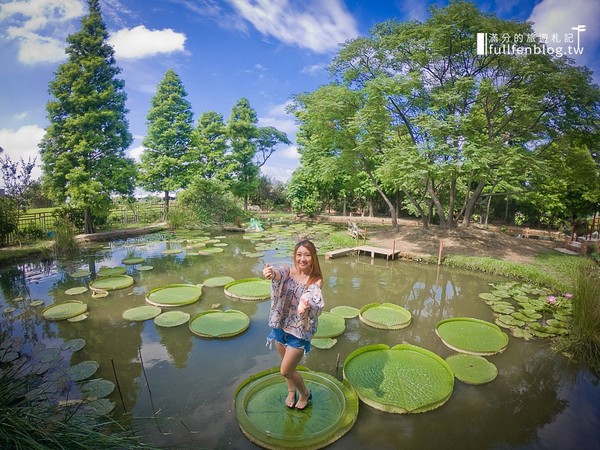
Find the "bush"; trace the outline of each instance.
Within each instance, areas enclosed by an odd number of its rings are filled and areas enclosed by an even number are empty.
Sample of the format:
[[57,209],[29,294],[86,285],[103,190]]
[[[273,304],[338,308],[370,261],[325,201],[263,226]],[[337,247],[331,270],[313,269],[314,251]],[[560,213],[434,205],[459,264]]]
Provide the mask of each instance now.
[[186,190],[179,195],[180,202],[182,207],[192,211],[198,223],[205,225],[224,224],[233,224],[240,227],[242,222],[248,219],[249,215],[238,206],[232,194],[228,192],[223,184],[215,180],[208,180],[200,178],[196,178]]
[[66,215],[56,220],[56,230],[53,248],[54,253],[58,256],[62,256],[71,255],[78,252],[79,247],[75,239],[76,229],[69,216]]

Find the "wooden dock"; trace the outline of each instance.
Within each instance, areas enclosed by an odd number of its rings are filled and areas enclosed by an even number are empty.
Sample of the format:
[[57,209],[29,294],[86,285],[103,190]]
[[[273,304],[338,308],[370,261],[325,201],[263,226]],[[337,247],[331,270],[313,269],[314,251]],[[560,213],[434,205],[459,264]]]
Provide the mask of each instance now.
[[365,253],[370,254],[372,259],[376,256],[384,256],[388,259],[395,259],[395,257],[401,253],[400,250],[394,249],[389,249],[369,246],[365,245],[360,246],[349,248],[351,247],[331,251],[326,253],[325,256],[326,259],[331,259],[343,256],[346,256],[352,253],[357,254]]

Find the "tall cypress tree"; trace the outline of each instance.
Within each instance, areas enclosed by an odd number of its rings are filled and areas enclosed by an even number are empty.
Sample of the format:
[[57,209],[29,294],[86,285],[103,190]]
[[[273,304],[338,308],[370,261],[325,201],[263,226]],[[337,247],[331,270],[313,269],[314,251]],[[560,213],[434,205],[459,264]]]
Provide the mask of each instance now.
[[169,69],[165,74],[158,86],[156,95],[151,99],[151,107],[147,116],[148,131],[143,143],[145,150],[141,156],[140,177],[141,185],[149,191],[165,193],[166,213],[169,207],[169,193],[187,185],[191,175],[188,169],[191,162],[188,153],[191,149],[193,125],[193,114],[190,103],[186,98],[187,94],[180,78],[173,70]]
[[84,210],[86,234],[94,232],[94,219],[106,214],[111,204],[111,193],[132,194],[135,184],[135,166],[133,160],[125,157],[125,150],[132,142],[126,117],[124,81],[117,78],[121,71],[115,61],[113,48],[107,44],[108,34],[100,12],[99,0],[88,0],[89,14],[83,17],[80,30],[67,38],[67,49],[68,61],[61,65],[49,85],[49,92],[52,98],[46,105],[50,124],[40,145],[45,182],[53,199],[59,202],[69,201],[70,205]]

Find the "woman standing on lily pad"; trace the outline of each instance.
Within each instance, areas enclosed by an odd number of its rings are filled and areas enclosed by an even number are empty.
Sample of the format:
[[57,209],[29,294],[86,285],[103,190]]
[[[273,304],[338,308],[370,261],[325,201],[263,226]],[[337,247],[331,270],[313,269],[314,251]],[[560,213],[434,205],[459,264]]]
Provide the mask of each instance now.
[[263,276],[271,281],[271,305],[269,319],[269,324],[271,331],[267,338],[269,345],[274,340],[282,361],[280,370],[281,374],[286,380],[288,388],[288,394],[284,403],[288,408],[305,409],[311,402],[312,394],[305,384],[301,374],[297,371],[297,367],[304,355],[310,351],[310,342],[317,329],[319,316],[324,305],[321,289],[323,280],[315,246],[310,240],[300,240],[294,248],[294,268],[284,266],[275,269],[267,263],[263,270]]

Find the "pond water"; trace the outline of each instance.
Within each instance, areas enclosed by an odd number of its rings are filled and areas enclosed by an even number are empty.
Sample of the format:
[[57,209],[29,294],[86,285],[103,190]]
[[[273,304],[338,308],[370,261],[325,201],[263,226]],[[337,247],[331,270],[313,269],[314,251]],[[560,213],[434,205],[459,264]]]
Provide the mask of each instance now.
[[[203,339],[193,334],[186,325],[170,328],[157,327],[152,320],[139,323],[122,320],[123,310],[145,304],[145,294],[154,288],[173,283],[202,283],[206,278],[228,275],[237,279],[260,276],[264,264],[291,264],[291,258],[275,250],[265,251],[263,257],[248,257],[243,253],[256,251],[255,243],[237,234],[229,234],[221,241],[228,244],[223,253],[209,256],[189,255],[189,249],[175,255],[163,255],[164,249],[184,247],[185,243],[162,240],[116,242],[88,253],[77,261],[60,262],[48,261],[21,264],[0,269],[1,310],[14,305],[17,311],[2,314],[1,330],[58,348],[65,339],[84,338],[88,345],[71,356],[71,364],[91,359],[101,364],[95,376],[118,382],[123,399],[116,390],[109,398],[116,403],[115,414],[132,424],[149,444],[171,448],[244,449],[258,448],[243,436],[232,408],[235,390],[247,377],[280,364],[278,354],[265,348],[269,300],[256,302],[235,300],[223,294],[223,288],[204,288],[200,301],[177,309],[195,314],[219,304],[222,309],[239,309],[252,320],[247,331],[231,339]],[[544,340],[525,341],[511,336],[508,347],[502,354],[486,357],[500,370],[497,379],[490,383],[476,387],[456,381],[451,398],[442,407],[426,413],[397,415],[381,412],[361,403],[356,423],[348,433],[327,448],[336,449],[514,448],[543,449],[600,448],[600,386],[597,378],[571,364],[562,356],[554,353]],[[360,307],[373,302],[393,302],[412,312],[412,325],[399,331],[378,330],[365,325],[357,318],[346,320],[346,330],[332,349],[313,348],[303,364],[312,370],[328,374],[341,380],[343,361],[349,353],[361,346],[378,343],[393,345],[404,342],[428,349],[444,358],[454,353],[434,334],[437,322],[450,317],[471,317],[494,322],[493,312],[477,295],[491,290],[489,284],[502,281],[495,277],[402,261],[356,256],[327,260],[321,255],[326,311],[339,304]],[[68,275],[83,267],[95,273],[101,266],[118,266],[127,256],[140,256],[155,269],[143,272],[130,265],[127,273],[135,279],[132,287],[115,291],[103,299],[92,299],[89,292],[76,296],[65,296],[66,289],[87,284],[91,278],[75,279]],[[84,300],[88,305],[89,317],[81,322],[49,322],[42,318],[40,309],[26,306],[36,298],[48,305],[68,299]],[[19,295],[26,300],[14,302]]]

